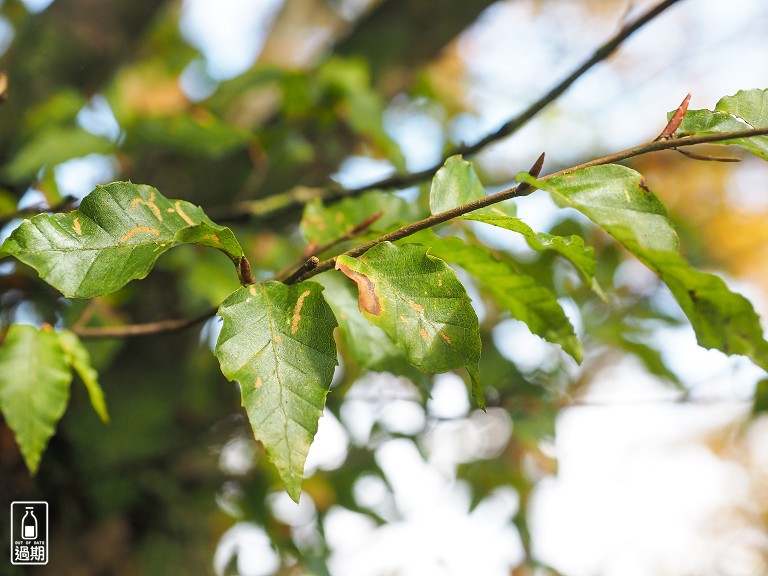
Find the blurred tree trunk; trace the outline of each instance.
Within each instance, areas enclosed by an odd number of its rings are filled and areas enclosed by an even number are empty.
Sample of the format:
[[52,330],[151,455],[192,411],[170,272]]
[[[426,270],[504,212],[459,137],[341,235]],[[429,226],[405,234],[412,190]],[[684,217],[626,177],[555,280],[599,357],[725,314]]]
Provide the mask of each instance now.
[[23,140],[24,111],[28,111],[62,88],[68,87],[87,96],[99,90],[121,64],[131,58],[155,16],[167,0],[58,0],[42,13],[23,15],[23,9],[16,1],[4,9],[18,15],[13,45],[0,61],[0,69],[6,69],[10,83],[8,99],[0,108],[0,165],[4,164]]
[[437,57],[446,46],[479,17],[482,12],[497,0],[478,0],[469,2],[465,0],[385,0],[362,17],[347,36],[337,43],[334,50],[336,54],[363,58],[369,63],[372,79],[377,88],[385,94],[391,96],[409,86],[415,72]]

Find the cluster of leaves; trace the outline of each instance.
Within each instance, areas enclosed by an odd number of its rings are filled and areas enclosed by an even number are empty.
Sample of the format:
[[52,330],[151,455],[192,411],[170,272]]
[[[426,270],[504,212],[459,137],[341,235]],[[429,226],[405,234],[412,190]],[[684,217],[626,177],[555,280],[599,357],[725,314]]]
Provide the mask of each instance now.
[[[578,363],[583,359],[582,346],[555,293],[507,257],[490,250],[462,225],[438,234],[429,229],[445,215],[520,233],[532,250],[553,253],[568,260],[598,298],[607,298],[598,281],[594,251],[579,235],[563,236],[537,232],[515,216],[514,203],[493,201],[477,208],[488,196],[471,164],[455,155],[434,175],[429,196],[430,216],[415,223],[411,205],[377,190],[327,206],[318,201],[307,205],[301,227],[310,246],[332,253],[329,260],[319,265],[313,256],[301,274],[256,283],[242,248],[231,229],[212,222],[200,208],[182,200],[169,200],[153,187],[122,182],[97,187],[74,211],[64,214],[41,214],[22,223],[2,245],[2,252],[28,265],[67,298],[89,298],[112,293],[133,280],[146,277],[161,254],[180,244],[196,244],[222,251],[232,262],[241,285],[217,309],[223,323],[214,352],[227,379],[239,381],[243,404],[256,439],[262,443],[294,501],[300,496],[305,461],[322,413],[338,359],[334,330],[338,326],[347,347],[362,368],[406,374],[465,370],[476,402],[484,408],[480,326],[472,303],[453,265],[466,271],[497,304],[541,338],[558,345]],[[716,276],[695,269],[679,253],[678,238],[665,209],[638,172],[620,165],[608,164],[576,169],[541,179],[527,173],[518,174],[519,187],[498,200],[537,189],[549,191],[560,207],[577,209],[659,276],[688,317],[702,346],[749,357],[755,364],[768,371],[768,345],[751,304]],[[34,472],[67,402],[72,368],[80,375],[101,418],[107,419],[106,406],[87,353],[71,331],[12,325],[0,350],[0,407],[14,432],[29,469]],[[721,100],[714,111],[689,111],[674,136],[699,136],[768,127],[768,91],[751,90]],[[767,137],[724,140],[768,160]],[[362,221],[373,241],[334,253],[339,238],[350,239],[350,230],[360,230]]]

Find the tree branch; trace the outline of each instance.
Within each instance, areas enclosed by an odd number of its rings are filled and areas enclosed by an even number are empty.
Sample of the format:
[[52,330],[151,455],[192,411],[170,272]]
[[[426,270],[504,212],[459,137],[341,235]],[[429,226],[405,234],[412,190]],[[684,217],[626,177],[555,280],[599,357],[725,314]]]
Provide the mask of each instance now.
[[[358,257],[377,244],[387,241],[396,241],[428,228],[432,227],[476,210],[513,198],[527,195],[536,190],[526,184],[521,184],[485,197],[439,213],[402,227],[362,245],[342,253],[354,257]],[[551,177],[594,166],[609,164],[648,153],[664,150],[676,149],[680,147],[760,136],[768,135],[768,128],[760,128],[724,133],[680,137],[656,140],[555,172],[540,179],[545,180]],[[321,262],[313,269],[296,278],[297,283],[320,273],[332,269],[335,265],[337,256]],[[538,160],[544,160],[542,155]]]
[[[509,120],[494,132],[471,145],[458,146],[449,152],[436,164],[426,169],[416,172],[395,175],[360,187],[345,189],[338,186],[311,190],[313,194],[311,199],[320,198],[326,201],[334,201],[345,197],[356,196],[373,189],[398,189],[410,186],[431,178],[449,157],[457,154],[470,155],[478,152],[492,143],[511,135],[516,132],[561,95],[591,68],[608,58],[615,51],[634,33],[680,0],[664,0],[622,27],[619,32],[595,50],[591,56],[561,81],[517,116]],[[291,209],[306,203],[308,190],[302,187],[296,190],[292,190],[263,199],[243,203],[219,219],[238,220],[251,217],[265,217],[275,212]]]
[[[512,198],[526,196],[536,189],[524,183],[499,192],[434,215],[402,227],[343,253],[353,257],[360,256],[375,245],[385,241],[396,241],[421,231],[471,212]],[[759,128],[733,132],[681,137],[656,140],[559,171],[540,178],[544,180],[559,175],[594,166],[609,164],[648,153],[664,150],[675,150],[681,147],[768,135],[768,128]],[[71,330],[82,338],[123,338],[144,336],[186,329],[204,321],[216,314],[217,309],[213,308],[195,317],[182,319],[172,319],[140,324],[93,328],[75,327]],[[321,262],[313,268],[314,259],[308,270],[301,268],[289,276],[284,282],[288,284],[298,283],[320,273],[332,269],[335,265],[337,256]],[[530,170],[531,175],[537,176],[543,162],[543,153]],[[360,225],[370,221],[370,218]]]

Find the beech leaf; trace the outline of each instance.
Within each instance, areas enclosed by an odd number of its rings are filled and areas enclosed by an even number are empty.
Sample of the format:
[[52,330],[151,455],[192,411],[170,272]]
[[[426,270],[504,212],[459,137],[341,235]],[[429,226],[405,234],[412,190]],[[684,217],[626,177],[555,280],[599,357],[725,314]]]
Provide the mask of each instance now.
[[581,362],[583,355],[583,349],[568,318],[552,292],[537,282],[534,278],[515,269],[511,263],[497,258],[482,246],[472,245],[457,237],[439,237],[428,230],[412,237],[429,246],[432,254],[460,266],[476,279],[482,288],[492,295],[499,305],[510,312],[512,317],[525,323],[531,332],[551,343],[557,344],[577,362]]
[[608,299],[595,277],[597,267],[593,247],[585,245],[583,238],[576,235],[565,237],[534,231],[524,222],[518,218],[494,214],[470,214],[463,219],[486,223],[516,232],[524,236],[528,245],[533,249],[540,252],[550,250],[558,253],[570,261],[580,273],[587,283],[603,300]]
[[152,187],[124,182],[117,182],[98,187],[83,199],[78,209],[65,214],[40,214],[22,223],[2,245],[2,250],[34,268],[43,279],[68,297],[86,298],[114,292],[133,279],[145,278],[161,254],[179,244],[194,243],[213,247],[223,252],[238,266],[243,258],[242,250],[230,229],[213,224],[200,208],[182,200],[168,200]]
[[[704,135],[768,127],[768,89],[739,90],[735,95],[723,97],[717,104],[714,111],[706,110],[689,110],[684,117],[676,133],[677,136],[690,135]],[[712,143],[722,145],[737,145],[763,159],[768,161],[768,136],[754,136],[756,137],[731,139]]]
[[[455,155],[448,158],[444,164],[437,172],[432,180],[430,192],[430,209],[432,214],[436,214],[482,198],[488,195],[471,163],[463,159],[461,155]],[[505,216],[515,215],[515,204],[509,200],[494,205],[476,210],[472,214],[495,214]]]
[[306,457],[316,432],[337,361],[333,332],[336,325],[334,315],[322,295],[322,286],[311,281],[289,286],[272,281],[263,284],[242,287],[233,293],[221,304],[219,311],[223,324],[215,349],[223,374],[229,379],[239,381],[242,398],[255,438],[263,444],[268,456],[276,467],[291,498],[298,502]]
[[384,371],[407,377],[418,384],[426,386],[426,377],[408,362],[404,354],[383,330],[367,321],[358,308],[358,298],[354,284],[350,283],[345,277],[332,271],[315,276],[314,280],[323,285],[325,289],[323,295],[336,316],[342,334],[349,350],[356,363],[363,368],[375,371]]
[[768,343],[764,339],[760,320],[749,301],[742,296],[729,290],[724,281],[718,277],[695,269],[678,252],[678,239],[661,203],[645,185],[641,175],[626,167],[614,165],[587,168],[538,182],[525,173],[518,175],[518,179],[554,194],[561,202],[577,209],[606,231],[657,274],[669,288],[693,326],[699,344],[707,349],[715,348],[729,355],[738,354],[746,355],[759,366],[768,371]]
[[101,420],[105,423],[109,422],[109,416],[103,391],[98,381],[98,374],[92,365],[89,352],[76,334],[67,330],[59,332],[59,338],[68,364],[78,375],[86,388],[92,407]]
[[388,241],[375,246],[357,259],[343,254],[337,259],[336,268],[357,284],[359,309],[368,321],[382,329],[405,354],[409,362],[424,372],[444,372],[463,367],[477,368],[481,351],[478,319],[464,288],[451,268],[440,259],[428,254],[428,248],[414,244],[394,245]]
[[58,334],[50,330],[39,330],[33,326],[14,324],[8,330],[4,343],[0,348],[0,409],[8,425],[13,431],[26,465],[32,474],[36,473],[43,452],[67,406],[71,381],[71,372]]

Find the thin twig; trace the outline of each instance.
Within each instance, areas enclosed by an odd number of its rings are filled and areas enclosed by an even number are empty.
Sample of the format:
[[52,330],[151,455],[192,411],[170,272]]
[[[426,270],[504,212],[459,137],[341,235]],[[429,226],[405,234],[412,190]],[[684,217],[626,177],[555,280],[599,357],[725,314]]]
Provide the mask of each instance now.
[[559,171],[546,176],[550,177],[589,167],[619,162],[634,157],[648,153],[665,150],[675,150],[680,147],[719,142],[768,135],[768,128],[758,128],[731,132],[707,134],[692,136],[683,136],[661,140],[656,140],[643,144],[571,167]]
[[[345,197],[356,196],[375,189],[401,189],[429,179],[436,173],[449,157],[457,154],[470,155],[478,152],[492,143],[512,135],[560,96],[588,71],[597,64],[605,60],[613,53],[634,33],[680,0],[664,0],[622,27],[615,35],[595,50],[593,54],[566,77],[517,116],[509,120],[496,130],[473,144],[456,147],[445,155],[438,163],[421,171],[395,175],[360,187],[347,189],[336,187],[321,189],[307,189],[303,187],[263,199],[244,203],[231,212],[219,216],[219,220],[240,220],[252,217],[265,217],[276,212],[293,208],[305,204],[309,199],[320,198],[326,201],[338,200]],[[314,195],[307,199],[308,192]]]
[[148,323],[88,328],[89,327],[75,327],[71,330],[80,337],[84,339],[107,338],[124,338],[137,337],[183,330],[200,323],[216,315],[218,308],[212,308],[201,314],[192,318],[172,319],[162,320]]
[[[344,254],[353,257],[358,257],[374,246],[387,241],[391,242],[399,240],[422,230],[430,228],[465,214],[514,197],[525,195],[534,190],[528,183],[523,183],[516,186],[433,215],[383,235],[367,243],[348,250]],[[321,272],[329,270],[335,266],[337,255],[320,263],[312,270],[303,275],[296,278],[296,282],[302,281]],[[544,156],[542,152],[532,168],[531,172],[538,172],[543,164]]]
[[365,219],[343,234],[336,238],[324,244],[317,246],[310,245],[303,255],[297,260],[276,274],[272,279],[285,282],[290,277],[294,277],[298,274],[299,276],[309,269],[300,270],[313,258],[318,256],[336,246],[352,239],[366,231],[369,227],[382,217],[384,213],[382,210]]
[[717,162],[726,163],[730,163],[741,162],[741,158],[731,157],[725,157],[708,155],[696,153],[680,149],[676,149],[677,152],[687,157],[695,160]]
[[[527,185],[521,184],[455,208],[435,214],[416,222],[404,226],[367,243],[344,252],[347,256],[358,257],[374,246],[385,241],[396,241],[428,228],[432,227],[476,210],[513,198],[529,194],[535,190]],[[660,140],[656,140],[555,172],[540,179],[545,180],[554,176],[569,173],[577,170],[600,165],[610,164],[648,153],[699,144],[768,135],[768,128],[761,128],[725,133],[694,136],[685,136]],[[321,262],[315,268],[296,280],[300,282],[320,273],[334,268],[337,256]]]

